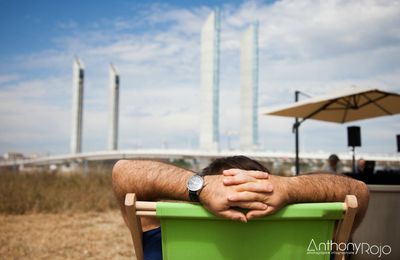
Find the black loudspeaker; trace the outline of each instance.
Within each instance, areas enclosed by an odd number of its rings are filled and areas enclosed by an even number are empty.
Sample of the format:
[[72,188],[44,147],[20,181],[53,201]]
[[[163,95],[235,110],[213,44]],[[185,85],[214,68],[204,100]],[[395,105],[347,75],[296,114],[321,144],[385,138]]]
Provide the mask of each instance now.
[[360,127],[356,126],[350,126],[347,128],[348,132],[348,146],[351,147],[356,147],[361,146],[361,140]]
[[400,152],[400,135],[395,136],[397,137],[397,152]]

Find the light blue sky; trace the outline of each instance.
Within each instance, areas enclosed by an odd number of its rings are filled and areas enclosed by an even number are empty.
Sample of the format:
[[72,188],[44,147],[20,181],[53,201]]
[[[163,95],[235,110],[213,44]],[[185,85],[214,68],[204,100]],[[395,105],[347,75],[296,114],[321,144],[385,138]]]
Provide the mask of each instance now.
[[[59,154],[68,152],[70,135],[72,63],[75,54],[85,62],[86,71],[83,151],[105,150],[107,141],[108,97],[108,63],[113,62],[121,72],[120,136],[119,145],[121,149],[146,148],[197,148],[199,131],[200,49],[200,31],[202,24],[212,9],[218,7],[222,13],[221,30],[221,143],[223,148],[227,148],[229,134],[232,148],[238,148],[239,114],[239,71],[240,39],[245,29],[255,20],[260,21],[260,107],[267,107],[292,103],[296,88],[313,96],[354,86],[373,87],[400,93],[400,1],[281,1],[277,2],[251,1],[174,1],[161,3],[146,1],[0,1],[0,152],[13,151]],[[341,125],[312,121],[307,121],[301,128],[301,151],[322,151],[343,152],[348,150],[346,131],[348,125],[362,126],[362,146],[358,151],[370,153],[396,153],[395,135],[400,133],[400,116],[393,116]],[[261,150],[273,151],[293,151],[292,119],[259,116]]]

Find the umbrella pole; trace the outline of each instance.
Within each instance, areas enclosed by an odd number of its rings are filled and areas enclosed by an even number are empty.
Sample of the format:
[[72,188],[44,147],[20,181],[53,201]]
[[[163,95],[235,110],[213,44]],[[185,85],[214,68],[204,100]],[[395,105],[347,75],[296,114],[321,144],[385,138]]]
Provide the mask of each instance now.
[[299,175],[299,167],[300,169],[299,160],[299,130],[298,117],[297,119],[296,117],[294,126],[293,126],[295,134],[295,171],[296,175]]
[[[297,117],[295,119],[294,129],[295,133],[295,171],[296,175],[299,175],[300,171],[299,154],[299,121]],[[299,98],[300,91],[295,91],[295,102],[298,102]]]
[[[302,122],[308,118],[309,117],[303,118],[299,123],[299,118],[295,117],[295,122],[293,126],[293,130],[295,134],[295,166],[296,172],[295,170],[296,175],[299,175],[300,173],[300,168],[299,149],[299,127]],[[299,100],[299,95],[302,94],[308,97],[310,97],[310,96],[300,91],[296,90],[295,93],[295,102],[298,102]]]

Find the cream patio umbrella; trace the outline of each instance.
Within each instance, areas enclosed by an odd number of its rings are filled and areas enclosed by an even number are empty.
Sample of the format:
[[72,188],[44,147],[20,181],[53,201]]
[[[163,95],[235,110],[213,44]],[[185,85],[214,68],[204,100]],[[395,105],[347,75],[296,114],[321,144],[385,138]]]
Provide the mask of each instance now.
[[301,123],[308,119],[320,120],[329,122],[342,123],[371,118],[389,115],[394,115],[400,113],[400,95],[396,93],[388,92],[373,88],[369,89],[361,88],[355,88],[344,91],[312,98],[290,105],[265,111],[263,115],[271,115],[291,117],[296,118],[296,122],[293,127],[296,134],[296,173],[299,174],[298,141],[298,129]]

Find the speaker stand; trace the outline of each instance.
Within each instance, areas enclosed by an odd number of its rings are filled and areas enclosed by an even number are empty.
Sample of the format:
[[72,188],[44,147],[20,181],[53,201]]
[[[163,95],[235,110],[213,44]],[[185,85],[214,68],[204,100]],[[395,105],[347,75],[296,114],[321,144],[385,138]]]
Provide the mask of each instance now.
[[352,173],[354,174],[356,173],[355,162],[355,146],[352,146]]

